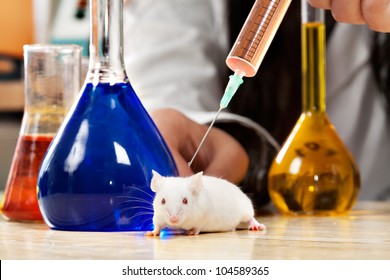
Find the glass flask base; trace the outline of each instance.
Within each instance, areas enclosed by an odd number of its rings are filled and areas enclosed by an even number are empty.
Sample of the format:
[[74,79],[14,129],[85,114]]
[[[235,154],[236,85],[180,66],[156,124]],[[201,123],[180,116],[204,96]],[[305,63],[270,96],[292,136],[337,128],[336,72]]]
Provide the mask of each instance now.
[[166,176],[177,176],[177,169],[168,149],[153,122],[138,99],[129,83],[120,83],[116,84],[102,83],[97,84],[87,83],[79,99],[59,130],[43,161],[38,180],[39,192],[39,205],[46,223],[53,229],[62,230],[93,231],[131,231],[152,229],[153,203],[154,194],[150,188],[153,169]]
[[10,171],[9,177],[6,188],[4,198],[4,203],[1,210],[4,217],[9,220],[22,221],[42,221],[43,219],[39,209],[37,195],[37,178],[41,162],[54,136],[38,135],[24,135],[19,137]]
[[269,190],[271,198],[278,210],[285,214],[294,215],[342,215],[347,213],[352,207],[355,201],[359,188],[356,188],[356,183],[355,178],[348,176],[344,178],[336,174],[319,174],[311,176],[299,176],[288,174],[280,174],[269,177],[269,180],[271,188]]

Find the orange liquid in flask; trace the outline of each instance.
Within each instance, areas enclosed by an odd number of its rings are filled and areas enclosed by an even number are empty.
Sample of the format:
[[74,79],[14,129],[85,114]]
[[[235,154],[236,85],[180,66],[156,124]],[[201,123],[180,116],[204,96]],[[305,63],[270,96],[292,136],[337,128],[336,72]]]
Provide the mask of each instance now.
[[12,220],[27,221],[39,221],[43,219],[38,206],[37,193],[37,177],[40,166],[47,149],[53,139],[53,135],[24,135],[19,137],[16,148],[8,179],[2,212],[5,217]]

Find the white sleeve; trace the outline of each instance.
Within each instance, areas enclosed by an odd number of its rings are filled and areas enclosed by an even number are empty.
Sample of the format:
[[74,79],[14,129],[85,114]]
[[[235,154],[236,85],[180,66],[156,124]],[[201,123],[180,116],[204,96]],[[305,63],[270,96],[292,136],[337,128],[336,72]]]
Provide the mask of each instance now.
[[175,108],[183,112],[194,111],[214,111],[218,109],[222,90],[220,73],[226,70],[225,59],[227,51],[226,0],[130,0],[124,8],[124,49],[126,69],[131,83],[144,106],[148,110],[165,107]]

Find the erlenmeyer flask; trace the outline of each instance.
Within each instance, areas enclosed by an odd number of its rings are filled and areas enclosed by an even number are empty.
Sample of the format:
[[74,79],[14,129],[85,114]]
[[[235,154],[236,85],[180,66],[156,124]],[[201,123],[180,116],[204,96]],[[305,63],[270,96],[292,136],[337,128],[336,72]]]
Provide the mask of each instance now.
[[280,211],[287,214],[321,214],[326,215],[341,214],[351,209],[356,199],[360,189],[360,177],[358,168],[352,156],[340,139],[326,112],[325,97],[325,36],[324,11],[312,8],[305,0],[301,0],[302,16],[302,107],[302,113],[298,121],[271,165],[268,186],[271,199]]
[[24,46],[24,86],[24,111],[22,123],[6,186],[2,211],[3,215],[8,219],[22,221],[42,221],[42,216],[38,207],[37,192],[37,178],[40,165],[48,147],[80,89],[81,47],[76,45],[49,45],[38,44]]
[[91,28],[90,41],[90,63],[85,83],[77,99],[55,137],[42,163],[38,181],[40,209],[47,224],[53,229],[68,230],[107,231],[150,230],[152,226],[153,207],[152,209],[153,194],[149,188],[153,169],[164,175],[177,176],[176,164],[158,130],[136,95],[129,81],[124,68],[122,48],[123,40],[123,0],[91,0],[90,5]]

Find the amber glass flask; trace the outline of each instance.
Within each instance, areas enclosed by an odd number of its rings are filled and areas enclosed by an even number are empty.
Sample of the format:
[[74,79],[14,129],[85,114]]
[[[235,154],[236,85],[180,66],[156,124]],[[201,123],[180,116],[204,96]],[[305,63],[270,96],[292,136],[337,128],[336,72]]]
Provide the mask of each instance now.
[[326,113],[325,66],[325,36],[324,11],[312,8],[306,0],[302,0],[302,28],[301,32],[302,48],[302,113],[295,126],[272,163],[268,177],[269,181],[268,186],[271,199],[275,205],[282,213],[297,215],[301,214],[330,215],[344,214],[353,207],[360,189],[360,177],[358,168],[353,157],[341,140]]

